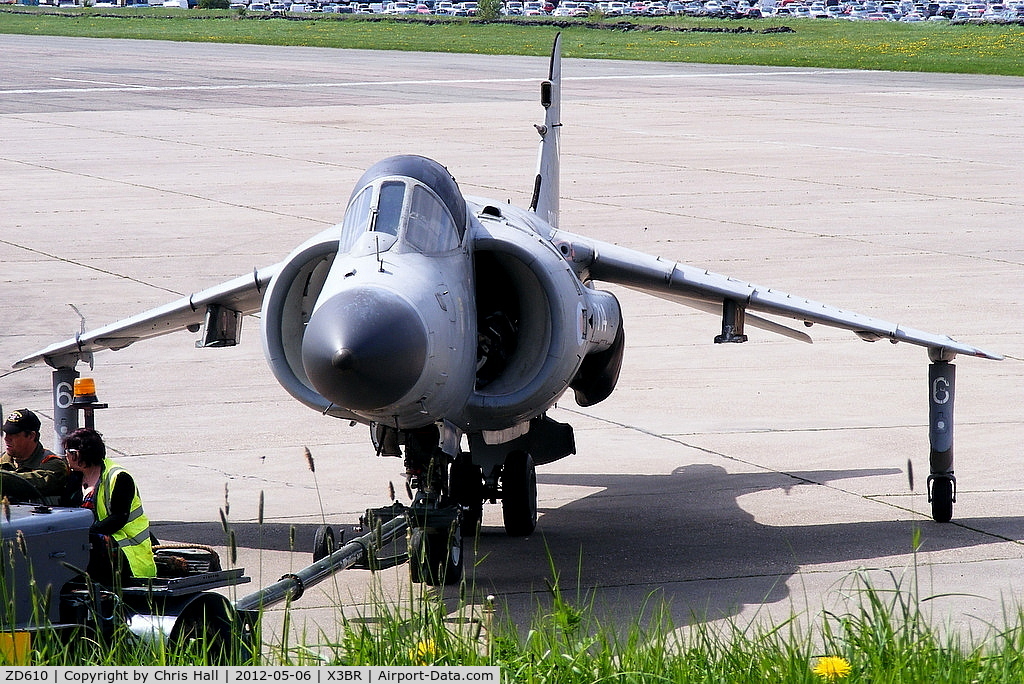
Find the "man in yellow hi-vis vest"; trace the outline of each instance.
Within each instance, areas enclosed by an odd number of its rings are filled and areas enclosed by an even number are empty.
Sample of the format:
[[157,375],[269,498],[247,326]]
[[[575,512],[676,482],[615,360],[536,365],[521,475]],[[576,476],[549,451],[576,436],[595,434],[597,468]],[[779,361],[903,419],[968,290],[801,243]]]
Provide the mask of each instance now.
[[106,449],[100,434],[91,428],[81,428],[70,433],[63,442],[69,466],[82,474],[83,506],[95,510],[96,519],[89,531],[93,546],[88,572],[96,582],[111,584],[118,577],[151,578],[157,576],[150,535],[149,523],[144,513],[138,490],[132,477],[125,469],[106,457]]

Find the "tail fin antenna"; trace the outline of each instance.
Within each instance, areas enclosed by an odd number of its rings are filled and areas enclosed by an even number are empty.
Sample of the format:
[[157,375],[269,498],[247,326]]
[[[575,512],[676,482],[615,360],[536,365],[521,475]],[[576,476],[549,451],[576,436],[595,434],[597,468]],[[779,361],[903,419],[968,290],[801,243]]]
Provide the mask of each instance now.
[[530,209],[551,226],[557,228],[559,212],[559,136],[561,124],[560,115],[560,80],[561,34],[557,33],[555,37],[551,55],[548,78],[541,85],[541,103],[545,110],[545,118],[543,126],[535,126],[541,136],[537,172],[534,183],[534,189]]

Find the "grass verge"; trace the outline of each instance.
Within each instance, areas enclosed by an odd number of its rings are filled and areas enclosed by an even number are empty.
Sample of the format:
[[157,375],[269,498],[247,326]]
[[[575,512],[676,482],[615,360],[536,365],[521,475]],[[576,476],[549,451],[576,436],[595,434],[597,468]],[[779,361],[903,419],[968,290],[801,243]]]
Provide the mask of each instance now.
[[72,11],[9,6],[0,11],[0,33],[305,46],[339,48],[546,56],[555,31],[563,31],[563,53],[565,57],[902,71],[915,71],[1024,76],[1024,27],[1018,25],[854,22],[829,20],[703,20],[672,17],[640,22],[606,21],[528,21],[485,23],[462,19],[421,21],[392,18],[313,15],[273,18],[229,11],[83,8]]
[[[596,623],[585,597],[575,602],[563,596],[555,579],[547,607],[538,610],[528,630],[484,615],[486,629],[452,629],[451,610],[438,595],[399,609],[382,602],[374,608],[377,620],[346,620],[339,616],[342,638],[331,642],[307,636],[306,643],[296,644],[285,635],[258,660],[236,664],[287,665],[493,665],[501,668],[505,682],[672,682],[681,684],[850,682],[913,684],[942,682],[952,684],[1017,684],[1024,679],[1024,633],[1021,610],[1007,613],[1008,626],[993,630],[980,645],[965,643],[956,630],[938,631],[921,608],[922,603],[900,577],[889,572],[884,587],[874,585],[866,573],[854,573],[841,590],[849,610],[823,611],[809,624],[795,616],[778,624],[700,623],[677,628],[664,605],[638,609],[649,618],[610,628]],[[31,665],[117,664],[122,665],[173,665],[204,664],[204,647],[175,654],[144,648],[124,634],[101,644],[78,638],[71,649],[39,638]]]

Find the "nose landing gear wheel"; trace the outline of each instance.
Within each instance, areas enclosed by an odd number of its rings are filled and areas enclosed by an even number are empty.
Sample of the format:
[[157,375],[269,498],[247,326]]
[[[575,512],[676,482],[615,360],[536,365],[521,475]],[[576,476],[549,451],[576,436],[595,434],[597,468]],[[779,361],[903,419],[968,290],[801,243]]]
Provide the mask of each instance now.
[[462,547],[462,537],[457,526],[453,526],[450,530],[439,532],[415,529],[411,532],[409,540],[409,557],[411,580],[415,583],[425,583],[431,586],[454,585],[461,581],[463,566]]
[[503,465],[501,478],[503,523],[508,536],[527,536],[535,530],[537,522],[537,490],[535,466],[531,456],[524,451],[514,451],[507,456]]
[[335,535],[332,528],[326,525],[322,525],[317,528],[314,535],[313,554],[313,561],[316,562],[330,555],[337,547]]

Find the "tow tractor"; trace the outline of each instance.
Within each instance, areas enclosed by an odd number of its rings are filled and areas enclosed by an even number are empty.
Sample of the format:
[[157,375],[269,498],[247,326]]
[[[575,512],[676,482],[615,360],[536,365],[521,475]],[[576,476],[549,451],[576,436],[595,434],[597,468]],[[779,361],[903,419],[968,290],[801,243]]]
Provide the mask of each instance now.
[[90,549],[89,528],[93,520],[92,510],[25,504],[6,504],[0,522],[3,556],[3,601],[0,610],[2,651],[8,663],[25,664],[36,633],[50,631],[62,638],[85,636],[101,642],[123,626],[138,638],[176,648],[196,639],[219,646],[237,644],[250,649],[255,618],[235,609],[225,597],[211,590],[249,582],[242,569],[221,569],[216,552],[199,547],[157,550],[158,578],[110,587],[93,582],[86,573]]
[[[0,656],[8,664],[27,663],[34,637],[44,630],[71,638],[79,634],[101,639],[119,629],[146,643],[171,650],[198,643],[212,661],[252,663],[258,648],[259,611],[284,601],[296,601],[306,589],[342,570],[354,567],[381,569],[404,563],[414,552],[413,579],[438,584],[452,580],[435,573],[452,554],[447,549],[438,560],[432,558],[457,527],[457,512],[421,506],[406,507],[399,503],[366,511],[360,522],[363,534],[345,543],[337,541],[332,527],[321,525],[314,536],[313,563],[268,586],[233,601],[214,591],[251,582],[242,568],[223,568],[216,550],[206,546],[182,544],[153,544],[158,577],[146,580],[128,579],[117,586],[104,586],[92,580],[86,572],[90,549],[89,528],[93,521],[92,510],[10,502],[4,498],[0,518]],[[97,402],[92,379],[76,379],[73,407],[84,412],[86,427],[94,427],[94,410],[108,407]]]
[[[0,656],[8,664],[26,664],[34,635],[44,630],[72,638],[79,634],[100,640],[124,628],[138,640],[173,652],[198,643],[213,662],[252,663],[258,648],[258,625],[260,610],[281,602],[297,600],[305,590],[337,572],[354,567],[381,569],[407,561],[406,552],[383,556],[380,551],[392,545],[399,548],[408,526],[408,510],[400,504],[369,510],[361,521],[368,531],[324,556],[314,550],[314,563],[270,585],[233,601],[212,590],[250,583],[242,568],[223,569],[216,551],[206,546],[155,545],[158,577],[148,580],[131,580],[113,588],[93,582],[84,571],[89,559],[89,528],[94,518],[91,510],[27,504],[5,504],[0,522],[0,541],[4,558],[0,588]],[[326,541],[334,536],[323,536],[322,527],[317,536]]]

